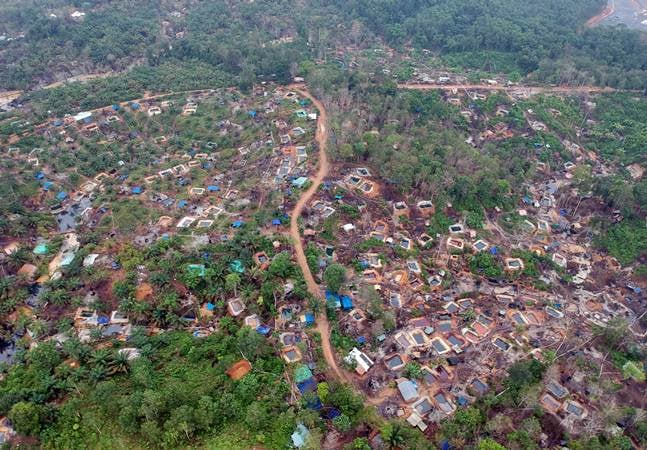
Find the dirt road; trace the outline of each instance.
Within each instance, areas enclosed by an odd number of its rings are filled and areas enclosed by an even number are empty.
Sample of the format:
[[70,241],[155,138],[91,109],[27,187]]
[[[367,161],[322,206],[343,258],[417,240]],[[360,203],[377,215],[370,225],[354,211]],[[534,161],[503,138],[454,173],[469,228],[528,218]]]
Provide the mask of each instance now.
[[[326,149],[329,135],[326,109],[321,102],[312,96],[303,85],[291,85],[289,88],[310,99],[319,111],[315,138],[319,148],[319,159],[318,168],[311,185],[301,196],[291,212],[290,233],[297,261],[303,273],[309,292],[321,301],[325,301],[321,288],[316,282],[307,263],[299,230],[298,220],[304,208],[312,198],[330,170],[330,165]],[[317,315],[316,329],[320,334],[323,353],[326,361],[335,378],[340,381],[351,382],[350,378],[338,365],[330,341],[330,327],[325,313]]]
[[615,12],[615,0],[612,0],[600,13],[595,16],[590,18],[586,23],[586,26],[590,27],[594,27],[600,23]]
[[459,91],[464,90],[499,91],[503,91],[509,94],[524,95],[533,95],[545,93],[562,93],[567,94],[571,93],[575,94],[580,93],[605,93],[616,92],[616,89],[607,87],[589,86],[511,86],[482,84],[432,84],[410,83],[398,84],[398,88],[402,89],[423,90],[455,90]]

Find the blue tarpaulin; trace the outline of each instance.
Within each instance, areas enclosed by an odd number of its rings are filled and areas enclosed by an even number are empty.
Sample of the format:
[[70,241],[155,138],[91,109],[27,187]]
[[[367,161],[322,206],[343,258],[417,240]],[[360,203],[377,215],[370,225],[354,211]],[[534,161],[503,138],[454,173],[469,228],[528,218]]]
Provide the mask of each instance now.
[[38,180],[40,180],[44,178],[45,176],[43,172],[38,172],[35,174],[35,178]]
[[273,219],[272,221],[272,225],[277,226],[283,225],[282,224],[282,223],[280,219]]
[[131,189],[131,190],[133,194],[141,194],[143,191],[142,187],[138,186],[136,186]]
[[316,391],[317,387],[317,384],[313,377],[308,379],[302,382],[296,384],[298,389],[301,394],[303,394],[307,392],[311,392]]
[[497,255],[498,251],[497,247],[495,246],[490,248],[490,253],[493,255]]
[[305,319],[306,325],[310,326],[315,324],[315,317],[313,313],[306,313],[305,315]]
[[344,295],[342,296],[341,297],[341,306],[343,310],[347,311],[352,309],[353,308],[353,304],[352,300],[349,296],[345,295]]
[[208,189],[209,192],[215,192],[220,191],[220,187],[216,185],[209,185],[207,189]]
[[43,184],[43,189],[47,191],[53,187],[54,185],[54,183],[50,181],[45,181]]
[[64,191],[60,191],[56,196],[56,198],[60,201],[62,201],[66,199],[67,197],[67,193]]
[[261,325],[256,328],[256,331],[260,334],[265,336],[269,334],[271,330],[271,328],[264,325]]
[[231,226],[234,228],[241,228],[244,224],[244,222],[239,220],[238,221],[234,221]]
[[209,311],[213,311],[215,309],[215,305],[209,302],[206,305],[206,309]]
[[366,343],[366,338],[363,336],[359,336],[356,340],[356,342],[360,345],[362,345]]
[[339,295],[330,291],[326,291],[325,295],[328,306],[335,308],[340,308],[342,304]]
[[113,110],[116,111],[120,110],[120,106],[117,104],[113,104],[112,107]]
[[330,420],[341,415],[341,411],[336,408],[332,407],[328,408],[327,407],[323,414],[325,418]]

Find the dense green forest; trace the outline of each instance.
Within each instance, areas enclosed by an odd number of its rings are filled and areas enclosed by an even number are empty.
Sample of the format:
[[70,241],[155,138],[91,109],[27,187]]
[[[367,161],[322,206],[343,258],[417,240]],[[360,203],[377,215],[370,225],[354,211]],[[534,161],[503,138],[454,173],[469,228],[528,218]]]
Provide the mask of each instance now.
[[[195,4],[184,0],[172,6],[159,0],[113,0],[65,3],[58,0],[20,2],[12,0],[0,6],[0,31],[7,39],[0,43],[0,84],[8,89],[33,87],[84,73],[122,72],[141,65],[154,67],[179,61],[184,65],[205,64],[196,72],[217,71],[237,77],[243,86],[260,79],[290,80],[300,62],[319,58],[329,49],[350,44],[361,47],[372,46],[379,38],[398,49],[408,44],[437,52],[450,64],[497,72],[517,72],[550,83],[589,83],[636,88],[645,88],[647,64],[647,45],[638,32],[616,27],[587,29],[582,24],[603,7],[603,0],[548,1],[539,3],[516,0],[460,0],[451,2],[435,0],[375,1],[359,0],[326,2],[313,0],[298,2],[292,0],[243,2],[212,1]],[[69,14],[79,7],[87,14],[80,20],[72,19]]]
[[[613,29],[599,28],[583,30],[583,23],[603,7],[606,0],[552,0],[537,2],[510,0],[458,0],[449,2],[440,0],[406,0],[402,1],[384,0],[338,0],[333,2],[350,17],[358,17],[372,30],[397,47],[406,43],[451,55],[468,67],[478,63],[480,68],[494,72],[518,69],[523,75],[535,72],[538,79],[553,83],[574,82],[606,84],[644,89],[647,77],[647,47],[639,33],[620,28]],[[487,58],[481,57],[485,50]]]
[[[305,407],[307,401],[292,401],[285,365],[263,337],[248,327],[240,328],[231,321],[224,323],[221,331],[206,338],[196,338],[185,332],[170,332],[150,337],[137,330],[131,343],[139,348],[139,357],[129,361],[127,354],[114,347],[96,349],[73,338],[65,342],[59,351],[53,343],[45,343],[24,355],[24,364],[15,366],[8,372],[0,392],[0,410],[11,418],[17,431],[26,436],[40,437],[44,448],[76,449],[85,448],[176,448],[203,442],[207,448],[246,449],[257,443],[269,449],[286,449],[298,422],[312,429],[313,442],[309,448],[315,448],[326,425],[318,413]],[[324,383],[326,387],[325,403],[342,411],[346,419],[356,423],[364,420],[362,401],[347,387]],[[242,354],[252,364],[251,374],[236,382],[226,375],[227,369],[240,359]],[[58,407],[56,401],[64,398],[66,402]]]

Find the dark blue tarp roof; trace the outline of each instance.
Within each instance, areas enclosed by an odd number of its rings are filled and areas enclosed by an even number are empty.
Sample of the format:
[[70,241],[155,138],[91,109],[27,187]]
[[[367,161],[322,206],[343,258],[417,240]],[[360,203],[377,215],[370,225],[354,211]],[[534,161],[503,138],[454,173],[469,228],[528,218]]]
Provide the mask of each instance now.
[[341,297],[341,305],[342,309],[347,310],[349,310],[353,308],[353,304],[352,300],[349,296],[345,295],[344,295],[342,296]]
[[314,378],[310,378],[300,383],[297,383],[297,389],[298,387],[300,393],[303,394],[307,392],[312,392],[316,391],[317,387],[317,384]]
[[323,417],[327,419],[333,419],[341,415],[341,411],[336,408],[332,407],[326,408],[323,413]]

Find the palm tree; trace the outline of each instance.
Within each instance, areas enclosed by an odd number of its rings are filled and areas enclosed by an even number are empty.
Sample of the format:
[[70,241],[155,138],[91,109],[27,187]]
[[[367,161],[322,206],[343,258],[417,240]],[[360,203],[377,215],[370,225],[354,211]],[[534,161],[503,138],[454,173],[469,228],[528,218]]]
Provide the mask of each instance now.
[[94,351],[91,357],[92,364],[95,366],[101,366],[105,367],[109,362],[111,358],[111,354],[109,350],[105,348],[101,348]]
[[90,347],[84,344],[78,339],[78,338],[74,337],[67,340],[63,343],[63,351],[68,357],[81,362],[87,361],[87,360],[90,355]]
[[166,322],[166,311],[158,307],[154,309],[152,315],[151,319],[153,324],[157,327],[162,327]]
[[1,278],[0,279],[0,298],[9,298],[9,293],[10,293],[14,283],[13,280],[7,277],[3,277]]
[[150,277],[149,280],[150,278],[151,283],[160,288],[165,286],[169,284],[171,280],[170,281],[170,277],[167,273],[163,272],[153,272]]
[[32,214],[27,214],[22,216],[21,224],[27,228],[31,229],[35,228],[38,224],[38,220],[36,216]]
[[401,424],[396,423],[387,426],[382,432],[382,436],[388,449],[401,449],[405,442],[405,438],[404,431]]
[[466,310],[461,314],[461,316],[464,322],[471,322],[476,319],[476,313],[473,308],[472,310],[471,308]]
[[221,295],[222,294],[222,290],[220,286],[216,285],[209,285],[206,290],[205,294],[207,298],[213,301],[217,300]]
[[134,302],[132,309],[133,316],[136,323],[143,321],[147,314],[149,309],[149,305],[144,302]]
[[19,268],[28,260],[28,256],[26,250],[21,247],[9,254],[8,259],[10,264],[13,268],[15,270]]
[[48,326],[47,323],[42,320],[34,320],[29,327],[31,332],[33,333],[36,338],[42,337],[44,333],[48,330]]
[[229,291],[233,291],[235,297],[237,297],[237,288],[241,281],[241,277],[237,274],[236,273],[232,273],[228,275],[227,275],[225,279],[225,288]]
[[256,266],[253,266],[249,268],[249,277],[254,280],[259,280],[263,278],[264,272],[260,267]]
[[88,374],[89,379],[95,383],[101,381],[106,375],[106,371],[105,366],[101,365],[97,365],[92,368]]
[[128,356],[128,354],[124,352],[117,352],[113,356],[113,358],[108,365],[108,373],[112,375],[118,373],[128,373],[130,366]]

